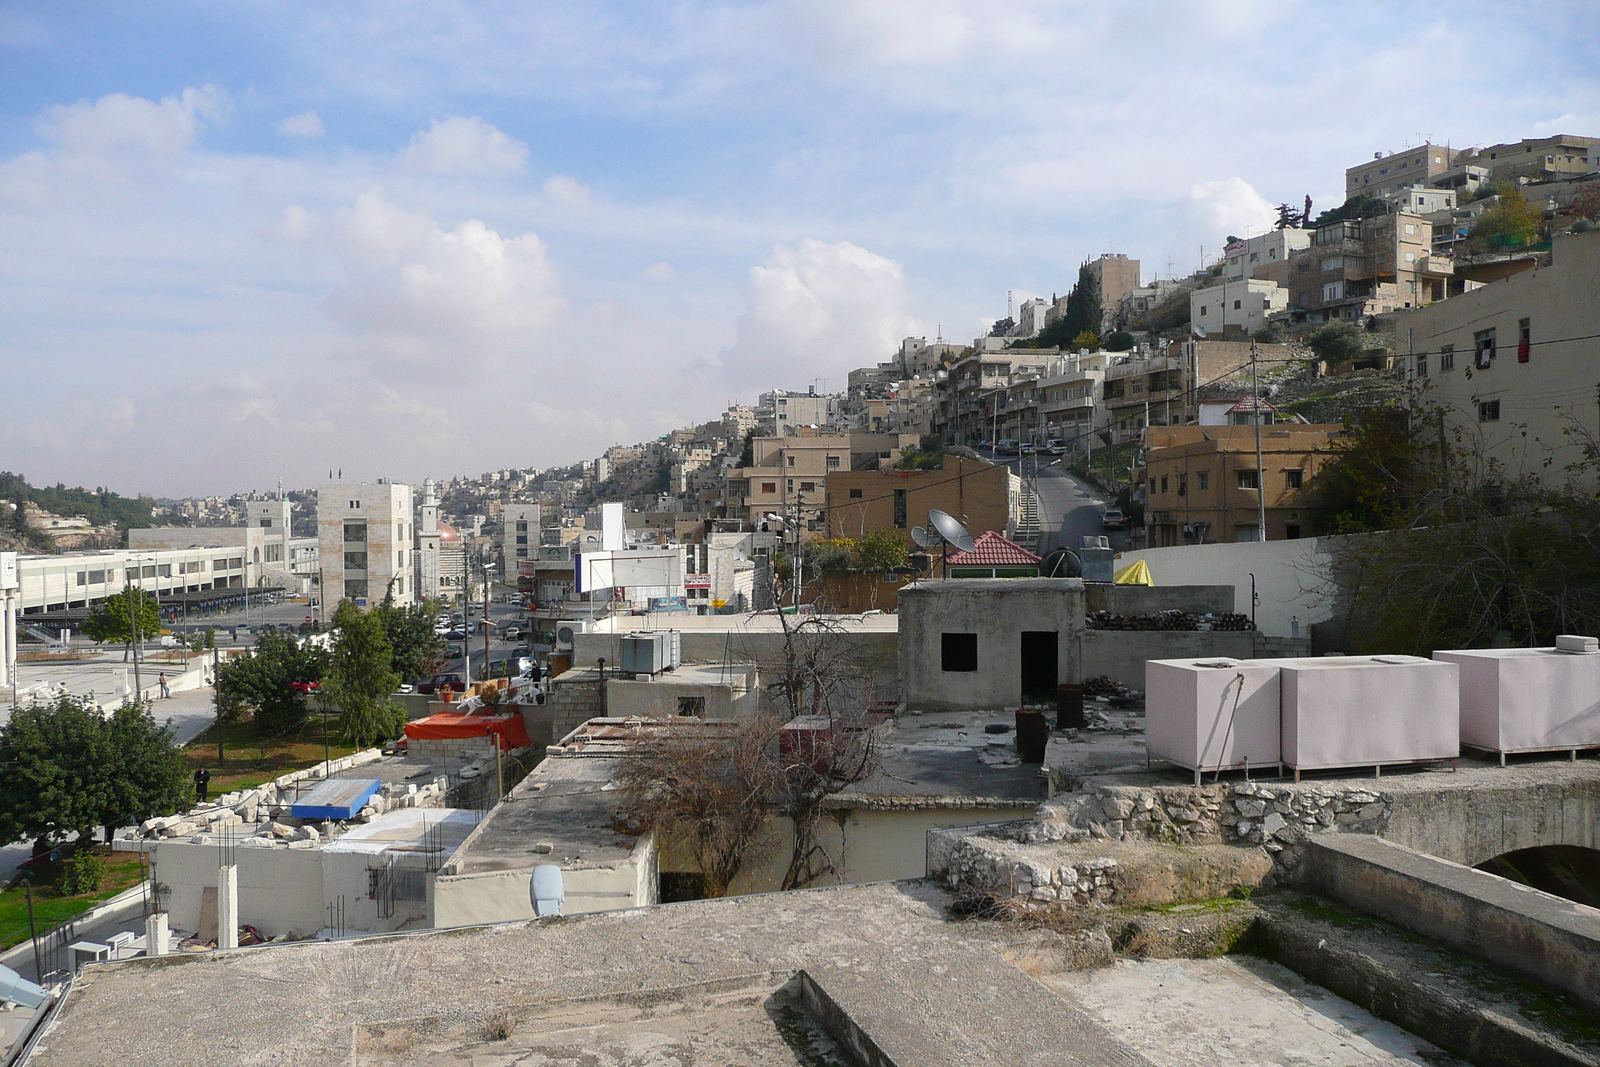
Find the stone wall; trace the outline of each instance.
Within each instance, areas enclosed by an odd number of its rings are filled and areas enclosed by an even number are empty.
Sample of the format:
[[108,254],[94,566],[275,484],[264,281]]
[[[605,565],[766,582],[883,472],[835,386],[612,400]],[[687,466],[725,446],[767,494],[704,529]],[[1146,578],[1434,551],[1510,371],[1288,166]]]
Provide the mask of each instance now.
[[1235,588],[1231,585],[1180,585],[1140,586],[1095,582],[1085,584],[1085,605],[1087,611],[1109,611],[1126,615],[1137,615],[1176,610],[1198,615],[1232,613],[1236,604]]
[[1225,658],[1248,659],[1255,655],[1256,635],[1249,631],[1133,631],[1088,629],[1082,632],[1082,671],[1085,678],[1107,676],[1119,684],[1141,691],[1145,689],[1145,664],[1148,660]]

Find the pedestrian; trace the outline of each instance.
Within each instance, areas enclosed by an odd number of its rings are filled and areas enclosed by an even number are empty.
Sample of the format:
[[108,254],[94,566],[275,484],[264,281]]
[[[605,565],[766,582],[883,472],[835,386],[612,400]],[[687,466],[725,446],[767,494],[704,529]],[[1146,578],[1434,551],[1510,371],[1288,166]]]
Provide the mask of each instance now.
[[193,777],[199,802],[205,803],[208,798],[208,787],[211,776],[210,772],[202,766],[194,773]]
[[163,671],[158,676],[158,684],[161,699],[170,699],[171,695],[170,689]]

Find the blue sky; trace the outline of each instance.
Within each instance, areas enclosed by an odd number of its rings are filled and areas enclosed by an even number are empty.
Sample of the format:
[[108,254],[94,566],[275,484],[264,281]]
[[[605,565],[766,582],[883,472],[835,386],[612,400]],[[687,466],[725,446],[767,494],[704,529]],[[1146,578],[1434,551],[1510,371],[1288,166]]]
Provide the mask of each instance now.
[[1228,235],[1263,228],[1278,201],[1337,202],[1345,166],[1426,137],[1462,146],[1554,132],[1600,134],[1599,9],[1583,0],[1520,9],[1503,3],[1117,2],[827,0],[732,3],[71,3],[0,3],[0,465],[33,477],[171,495],[310,484],[337,466],[349,476],[406,478],[568,462],[707,418],[767,387],[799,387],[887,357],[905,333],[972,338],[1007,299],[1066,290],[1082,258],[1112,249],[1140,257],[1146,276],[1190,271]]

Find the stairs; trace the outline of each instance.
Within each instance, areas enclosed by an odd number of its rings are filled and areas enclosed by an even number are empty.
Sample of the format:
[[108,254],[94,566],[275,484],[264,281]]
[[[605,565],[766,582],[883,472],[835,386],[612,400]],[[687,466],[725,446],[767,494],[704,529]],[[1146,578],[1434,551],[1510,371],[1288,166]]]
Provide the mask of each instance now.
[[1036,552],[1040,542],[1041,529],[1038,497],[1032,488],[1025,484],[1018,496],[1018,509],[1013,540],[1020,546]]

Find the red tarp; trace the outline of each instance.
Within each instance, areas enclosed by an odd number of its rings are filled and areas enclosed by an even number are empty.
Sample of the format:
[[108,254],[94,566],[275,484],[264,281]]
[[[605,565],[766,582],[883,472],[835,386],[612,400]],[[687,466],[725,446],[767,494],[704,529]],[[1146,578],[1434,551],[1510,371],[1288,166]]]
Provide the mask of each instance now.
[[529,746],[531,741],[520,713],[478,714],[441,712],[406,724],[405,733],[408,739],[453,739],[484,736],[491,731],[498,735],[500,748],[504,751]]

